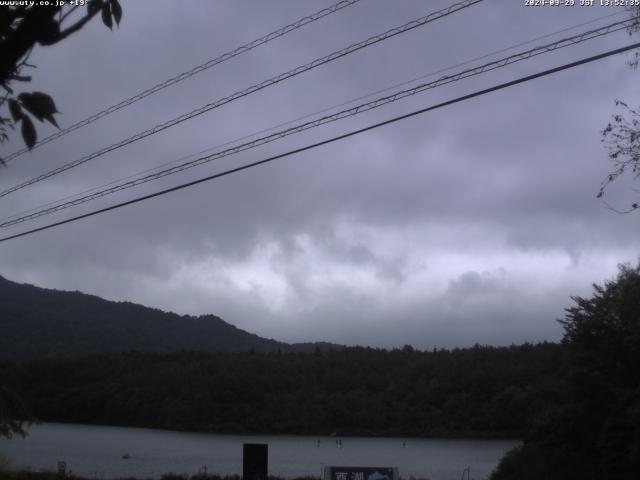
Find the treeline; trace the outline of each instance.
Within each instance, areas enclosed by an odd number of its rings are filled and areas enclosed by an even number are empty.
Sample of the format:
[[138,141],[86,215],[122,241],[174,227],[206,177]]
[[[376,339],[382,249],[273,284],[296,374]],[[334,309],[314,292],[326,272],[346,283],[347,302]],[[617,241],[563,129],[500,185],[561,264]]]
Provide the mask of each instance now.
[[[36,472],[28,470],[16,471],[4,471],[0,468],[0,480],[61,480],[62,477],[56,472],[50,472],[40,471]],[[227,475],[223,476],[215,474],[196,474],[192,475],[171,473],[161,475],[160,480],[243,480],[240,475]],[[267,480],[320,480],[319,477],[308,476],[304,477],[295,477],[286,479],[282,477],[269,475]],[[96,477],[87,478],[73,474],[72,478],[75,480],[96,480]],[[121,480],[145,480],[138,477]],[[153,480],[152,477],[146,480]]]
[[185,352],[173,354],[134,353],[69,360],[56,360],[0,364],[0,378],[26,400],[27,406],[38,420],[47,421],[136,426],[182,430],[233,433],[265,433],[434,436],[441,437],[519,437],[528,429],[536,415],[561,400],[557,374],[566,357],[566,349],[556,343],[499,347],[476,346],[472,348],[421,352],[408,347],[390,351],[367,348],[351,348],[311,353],[246,353],[220,354]]

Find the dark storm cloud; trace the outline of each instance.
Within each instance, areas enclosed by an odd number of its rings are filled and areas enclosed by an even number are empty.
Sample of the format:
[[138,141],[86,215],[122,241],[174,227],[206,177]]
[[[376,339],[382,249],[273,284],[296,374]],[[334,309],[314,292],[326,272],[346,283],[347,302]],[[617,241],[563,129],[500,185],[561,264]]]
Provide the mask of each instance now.
[[[637,102],[636,77],[620,56],[456,105],[195,188],[2,245],[2,276],[45,286],[81,290],[115,299],[127,299],[182,313],[214,313],[243,328],[288,341],[318,340],[391,346],[409,343],[424,347],[557,339],[561,333],[555,322],[574,294],[589,294],[590,284],[612,276],[619,261],[636,261],[637,218],[612,214],[594,196],[609,167],[598,135],[611,114],[615,97]],[[0,214],[7,215],[179,158],[394,84],[612,12],[602,8],[527,9],[518,2],[489,1],[250,96],[3,199]],[[32,87],[55,95],[62,125],[70,123],[322,7],[317,2],[138,2],[127,4],[121,29],[111,32],[97,21],[60,46],[35,51],[32,61],[38,65]],[[279,73],[452,3],[363,0],[360,4],[188,80],[19,159],[2,171],[2,188],[9,186]],[[422,94],[391,106],[309,132],[81,207],[79,213],[294,148],[431,104],[627,43],[628,36],[620,34]],[[607,198],[624,198],[625,192],[615,188]],[[46,219],[66,218],[72,210]]]

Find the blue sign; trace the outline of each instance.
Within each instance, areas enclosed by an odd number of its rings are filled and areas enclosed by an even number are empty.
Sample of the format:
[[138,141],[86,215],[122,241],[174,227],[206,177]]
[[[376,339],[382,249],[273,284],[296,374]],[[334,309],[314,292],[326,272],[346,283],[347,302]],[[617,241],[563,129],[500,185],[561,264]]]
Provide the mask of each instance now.
[[326,467],[325,470],[324,480],[397,480],[397,469],[392,467],[333,467]]

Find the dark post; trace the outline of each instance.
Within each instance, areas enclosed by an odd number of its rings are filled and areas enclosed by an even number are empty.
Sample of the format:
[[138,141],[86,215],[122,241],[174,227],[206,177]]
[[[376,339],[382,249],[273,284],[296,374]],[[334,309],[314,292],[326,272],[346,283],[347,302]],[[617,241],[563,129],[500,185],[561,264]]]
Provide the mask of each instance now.
[[243,480],[268,480],[268,444],[243,444]]

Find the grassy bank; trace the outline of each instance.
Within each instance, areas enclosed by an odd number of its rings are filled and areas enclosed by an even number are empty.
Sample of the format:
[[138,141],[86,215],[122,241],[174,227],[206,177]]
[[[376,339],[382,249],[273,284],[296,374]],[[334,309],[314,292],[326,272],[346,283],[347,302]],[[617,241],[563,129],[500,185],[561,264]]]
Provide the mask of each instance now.
[[[0,480],[63,480],[71,478],[75,480],[96,480],[96,478],[103,478],[98,476],[85,477],[71,473],[70,475],[63,476],[55,472],[40,471],[36,472],[28,470],[20,470],[16,471],[0,471]],[[136,477],[123,477],[119,478],[109,477],[112,480],[242,480],[242,477],[238,475],[222,476],[213,474],[199,474],[191,475],[185,474],[167,473],[162,475],[151,477],[147,479]],[[286,480],[320,480],[318,477],[297,477]],[[269,480],[285,480],[281,477],[269,476]]]
[[[65,480],[71,478],[75,480],[95,480],[103,477],[85,477],[73,474],[69,476],[62,476],[55,472],[37,472],[26,470],[18,471],[0,471],[0,480]],[[147,479],[136,477],[123,477],[119,478],[109,477],[110,480],[243,480],[240,475],[223,476],[214,474],[198,474],[192,475],[171,473],[167,473],[162,475],[151,477]],[[275,476],[269,476],[269,480],[322,480],[318,477],[311,476],[286,478]],[[428,480],[428,478],[415,478],[403,479],[401,476],[400,480]]]

